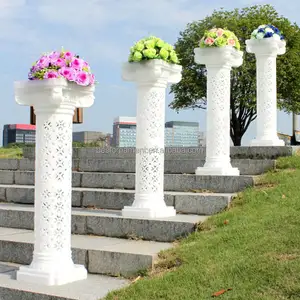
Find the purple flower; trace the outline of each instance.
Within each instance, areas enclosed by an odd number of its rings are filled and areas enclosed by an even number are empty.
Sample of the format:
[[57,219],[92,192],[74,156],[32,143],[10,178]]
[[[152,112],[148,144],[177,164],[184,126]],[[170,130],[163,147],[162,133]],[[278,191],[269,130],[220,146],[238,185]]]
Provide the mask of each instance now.
[[69,52],[65,52],[64,57],[67,61],[71,61],[74,55],[70,52],[68,51]]
[[85,86],[89,85],[90,81],[90,77],[88,73],[83,71],[81,71],[77,73],[76,80],[75,80],[77,84],[84,86]]
[[90,74],[90,85],[93,85],[95,82],[95,75],[94,74]]
[[72,60],[71,64],[71,68],[72,67],[77,70],[82,70],[84,63],[84,61],[82,59],[74,57]]
[[61,75],[65,78],[70,81],[74,81],[76,76],[76,72],[73,68],[67,67],[63,67],[58,71],[60,75]]
[[36,65],[39,69],[42,69],[48,67],[50,62],[49,58],[46,56],[42,56],[38,61]]
[[59,73],[56,71],[54,71],[50,70],[52,71],[47,71],[44,75],[44,79],[58,78],[59,77]]
[[28,72],[28,78],[29,80],[33,80],[34,78],[34,74],[30,72],[29,74]]
[[40,68],[36,65],[35,65],[31,67],[30,72],[33,73],[34,73],[40,70]]
[[60,56],[60,52],[56,51],[54,51],[49,54],[49,58],[52,62],[52,60],[57,60]]
[[65,67],[66,65],[66,64],[65,60],[61,58],[59,58],[51,60],[51,64],[55,66],[61,67]]

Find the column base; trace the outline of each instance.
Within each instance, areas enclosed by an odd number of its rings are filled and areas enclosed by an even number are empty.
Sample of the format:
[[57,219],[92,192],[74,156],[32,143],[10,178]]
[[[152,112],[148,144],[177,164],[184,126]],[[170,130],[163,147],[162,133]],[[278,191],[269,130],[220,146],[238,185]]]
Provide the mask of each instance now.
[[239,176],[240,174],[240,172],[238,168],[228,167],[207,167],[203,166],[205,167],[199,167],[195,170],[195,174],[197,175],[220,176]]
[[250,142],[250,146],[281,146],[285,146],[285,142],[282,140],[278,139],[268,140],[264,140],[254,139]]
[[49,286],[58,285],[62,285],[73,282],[87,279],[87,271],[83,265],[74,265],[73,267],[67,270],[63,269],[63,265],[61,269],[45,270],[36,269],[29,266],[24,266],[20,267],[19,271],[17,271],[17,280],[32,283]]
[[122,211],[122,215],[123,217],[136,218],[158,218],[171,217],[176,216],[176,211],[174,207],[173,206],[169,206],[152,208],[142,208],[129,206],[125,206],[123,210]]

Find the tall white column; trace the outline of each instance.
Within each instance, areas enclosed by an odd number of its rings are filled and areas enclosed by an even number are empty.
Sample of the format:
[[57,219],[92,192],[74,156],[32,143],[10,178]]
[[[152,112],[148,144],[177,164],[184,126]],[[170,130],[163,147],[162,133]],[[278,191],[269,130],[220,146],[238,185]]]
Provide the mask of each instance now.
[[135,186],[135,197],[132,206],[125,206],[121,214],[126,217],[145,217],[150,218],[176,216],[175,207],[167,207],[164,200],[164,153],[165,145],[164,141],[165,123],[165,96],[168,83],[178,83],[181,79],[182,66],[169,64],[161,60],[152,60],[152,61],[137,63],[125,63],[123,70],[123,80],[136,82],[137,88],[137,121],[136,144],[136,163]]
[[72,163],[72,124],[75,107],[88,107],[92,105],[94,100],[94,88],[77,86],[69,83],[64,79],[49,79],[40,81],[15,82],[16,102],[21,105],[33,106],[36,116],[35,198],[34,213],[34,231],[35,235],[33,259],[31,265],[21,267],[17,274],[17,280],[47,285],[60,285],[87,278],[87,271],[83,265],[74,265],[71,250],[71,227]]
[[234,49],[233,47],[227,46],[220,48],[197,48],[194,50],[195,56],[195,62],[199,64],[205,64],[207,69],[207,93],[206,142],[206,160],[203,167],[199,167],[195,170],[196,175],[226,175],[239,176],[239,170],[232,167],[230,157],[230,75],[232,67],[239,67],[243,61],[243,53]]
[[247,52],[255,54],[256,58],[257,93],[257,100],[256,139],[252,140],[250,144],[252,146],[284,146],[284,141],[279,139],[277,133],[277,95],[276,72],[276,61],[277,55],[281,55],[285,53],[285,41],[279,40],[272,38],[259,39],[261,40],[252,39],[246,41],[246,48]]

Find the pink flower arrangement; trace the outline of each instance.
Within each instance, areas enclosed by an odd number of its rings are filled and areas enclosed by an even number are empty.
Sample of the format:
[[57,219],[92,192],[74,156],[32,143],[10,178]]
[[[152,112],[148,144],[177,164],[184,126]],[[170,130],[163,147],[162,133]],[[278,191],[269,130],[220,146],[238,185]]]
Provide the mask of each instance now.
[[84,86],[89,86],[95,84],[95,76],[91,72],[89,64],[78,56],[69,51],[59,51],[61,52],[55,51],[45,54],[32,66],[28,75],[29,80],[40,80],[56,78],[64,78],[70,82],[74,82],[79,85]]
[[212,45],[214,43],[215,39],[213,38],[208,37],[208,38],[205,39],[205,44],[208,45]]

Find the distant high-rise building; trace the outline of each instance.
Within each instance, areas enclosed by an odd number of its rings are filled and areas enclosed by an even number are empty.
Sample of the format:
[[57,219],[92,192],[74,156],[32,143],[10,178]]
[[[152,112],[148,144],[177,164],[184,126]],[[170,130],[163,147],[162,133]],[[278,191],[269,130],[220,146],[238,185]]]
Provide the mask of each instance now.
[[166,147],[195,147],[199,146],[199,123],[197,122],[172,121],[171,121],[165,123],[165,143]]
[[79,132],[73,132],[73,142],[88,143],[94,143],[98,142],[100,146],[101,144],[105,145],[106,141],[106,134],[102,132],[96,131],[83,131]]
[[12,143],[29,144],[34,144],[35,142],[36,133],[36,129],[35,125],[23,124],[8,124],[3,126],[3,147],[7,146],[7,145]]
[[113,132],[112,145],[118,147],[135,147],[136,143],[136,118],[134,117],[118,117],[114,119],[113,128]]
[[199,130],[199,133],[198,138],[199,146],[205,146],[206,144],[206,137],[204,132],[200,132]]
[[[170,147],[197,147],[199,144],[199,123],[195,122],[169,121],[165,123],[165,146]],[[112,145],[118,147],[135,147],[136,143],[136,117],[119,117],[114,120],[113,129],[113,134]]]

